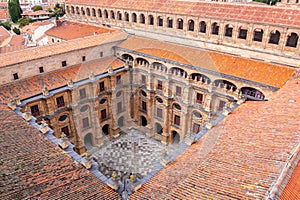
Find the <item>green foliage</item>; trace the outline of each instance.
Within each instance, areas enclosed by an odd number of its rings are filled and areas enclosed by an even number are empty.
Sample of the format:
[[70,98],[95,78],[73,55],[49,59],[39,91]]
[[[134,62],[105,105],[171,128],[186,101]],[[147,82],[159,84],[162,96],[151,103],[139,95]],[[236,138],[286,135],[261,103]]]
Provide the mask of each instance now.
[[54,11],[50,8],[49,8],[46,10],[50,13],[52,13]]
[[13,28],[13,32],[14,32],[18,35],[20,35],[20,29],[19,29],[15,27]]
[[33,11],[43,10],[42,6],[37,5],[33,7]]
[[64,9],[61,5],[57,4],[56,4],[54,8],[54,11],[51,16],[54,17],[58,17],[56,18],[63,16],[65,14],[65,10]]
[[2,26],[7,30],[11,30],[11,24],[9,22],[5,22],[1,23],[0,21],[0,26]]
[[15,23],[16,23],[21,16],[21,12],[22,12],[20,7],[19,0],[9,0],[8,3],[8,9],[11,20]]
[[27,17],[23,17],[18,20],[19,27],[22,27],[28,25],[34,21],[35,20],[30,19],[32,18]]

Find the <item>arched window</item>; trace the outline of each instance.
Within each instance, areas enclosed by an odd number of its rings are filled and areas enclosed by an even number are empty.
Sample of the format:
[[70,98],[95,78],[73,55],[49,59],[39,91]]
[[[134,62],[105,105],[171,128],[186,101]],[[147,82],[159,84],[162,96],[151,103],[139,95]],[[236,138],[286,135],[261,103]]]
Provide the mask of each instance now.
[[122,95],[122,91],[118,91],[120,92],[117,92],[116,97],[120,97]]
[[147,97],[147,93],[145,91],[141,90],[141,95],[145,97]]
[[87,16],[90,16],[90,10],[91,9],[87,8],[86,9]]
[[64,121],[69,117],[67,115],[64,115],[60,116],[58,120],[62,122],[63,121]]
[[148,18],[148,24],[150,25],[154,25],[154,17],[151,15],[149,15]]
[[158,103],[163,103],[163,100],[159,97],[156,98],[156,99]]
[[212,25],[211,30],[211,34],[216,35],[220,34],[219,33],[219,26],[215,21]]
[[175,103],[174,102],[173,107],[177,109],[177,110],[181,110],[181,106],[179,104]]
[[79,15],[80,15],[80,12],[79,7],[76,7],[76,14]]
[[133,61],[133,57],[131,55],[127,54],[123,54],[121,57],[123,61],[128,61],[126,60]]
[[132,13],[132,22],[136,22],[135,23],[137,22],[137,17],[136,13]]
[[81,14],[84,15],[85,15],[85,11],[83,7],[81,9]]
[[104,10],[104,16],[107,20],[108,18],[108,11],[106,10]]
[[223,34],[227,37],[232,37],[233,30],[233,26],[231,24],[227,24],[225,27],[225,34]]
[[101,18],[102,17],[102,13],[101,9],[98,9],[98,17]]
[[298,34],[297,34],[293,32],[294,33],[289,34],[287,39],[286,46],[292,47],[296,47],[297,45],[298,40],[299,38]]
[[249,100],[264,100],[265,98],[264,94],[260,91],[254,88],[248,87],[243,87],[242,89],[241,87],[242,94]]
[[182,31],[183,27],[183,21],[180,17],[178,20],[177,18],[177,29],[181,29]]
[[89,108],[89,106],[87,105],[85,105],[80,108],[80,112],[86,112]]
[[104,98],[100,100],[99,103],[100,104],[104,104],[107,100],[108,99]]
[[180,68],[174,67],[172,69],[171,67],[170,73],[177,76],[178,75],[183,76],[181,77],[187,78],[187,72],[184,70]]
[[92,16],[95,17],[96,17],[96,11],[93,7],[92,9]]
[[201,21],[199,25],[199,32],[204,33],[206,33],[206,23],[203,21]]
[[115,19],[115,16],[114,11],[110,11],[111,15],[111,19]]
[[211,80],[206,76],[202,74],[198,73],[195,73],[191,74],[191,79],[198,82],[210,84],[211,82]]
[[129,15],[126,11],[125,14],[125,21],[129,22]]
[[270,33],[269,42],[271,44],[277,44],[278,45],[279,44],[280,36],[280,32],[276,30],[275,32],[275,30]]
[[145,24],[145,18],[144,14],[140,14],[140,19],[139,20],[141,24]]
[[71,13],[70,12],[69,6],[66,6],[66,9],[67,13]]
[[228,81],[219,79],[214,81],[214,86],[216,87],[223,88],[227,90],[236,91],[237,89],[237,87],[232,83]]
[[157,23],[159,23],[157,25],[162,27],[163,25],[163,18],[160,16],[158,16],[157,21],[158,19]]
[[75,12],[75,10],[73,6],[71,6],[71,13],[74,14]]
[[117,14],[118,20],[122,20],[122,13],[118,11]]
[[188,31],[194,31],[194,21],[193,20],[189,20],[188,23]]
[[246,40],[247,38],[247,34],[248,30],[246,28],[242,27],[240,27],[239,30],[238,37],[239,39],[243,39]]
[[173,20],[170,16],[168,19],[167,17],[167,27],[169,28],[173,28]]
[[257,28],[254,30],[253,41],[262,42],[263,36],[263,30],[259,28]]

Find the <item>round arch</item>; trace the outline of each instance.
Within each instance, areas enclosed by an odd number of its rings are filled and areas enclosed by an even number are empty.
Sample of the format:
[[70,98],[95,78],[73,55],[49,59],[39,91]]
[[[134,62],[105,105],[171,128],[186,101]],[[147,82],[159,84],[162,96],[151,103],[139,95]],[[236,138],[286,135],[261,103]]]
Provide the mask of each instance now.
[[178,132],[174,130],[171,132],[171,142],[175,144],[178,144],[180,141],[180,136]]
[[192,73],[190,76],[191,79],[198,82],[206,83],[210,84],[211,82],[210,78],[203,74],[197,73]]
[[183,77],[187,78],[188,74],[185,70],[182,69],[177,67],[174,67],[170,69],[170,73],[174,75],[179,75]]
[[151,68],[154,69],[162,71],[167,72],[168,68],[163,64],[159,62],[154,62],[151,64]]
[[260,101],[265,100],[265,96],[260,90],[250,87],[245,87],[241,88],[241,90],[242,95],[244,95],[247,99],[248,100],[253,100]]
[[126,60],[132,61],[135,59],[129,54],[125,54],[127,53],[123,54],[122,55],[121,57],[123,61],[128,61]]
[[237,89],[236,85],[229,81],[221,79],[216,79],[218,80],[215,80],[213,85],[216,87],[222,88],[226,88],[224,89],[229,90],[236,91]]
[[136,58],[136,64],[145,66],[149,66],[149,63],[146,59],[142,58]]
[[105,124],[102,128],[102,131],[103,135],[109,135],[109,128],[110,130],[109,124]]
[[141,126],[147,126],[148,122],[145,116],[141,115],[140,117],[141,121]]

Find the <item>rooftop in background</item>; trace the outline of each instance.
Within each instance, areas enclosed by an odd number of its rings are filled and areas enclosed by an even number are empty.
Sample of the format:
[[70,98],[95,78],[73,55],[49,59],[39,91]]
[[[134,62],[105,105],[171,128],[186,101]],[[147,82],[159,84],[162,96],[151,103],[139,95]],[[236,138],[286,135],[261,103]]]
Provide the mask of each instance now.
[[4,85],[0,86],[0,103],[8,103],[10,98],[12,98],[17,94],[21,99],[25,99],[36,95],[41,93],[44,85],[50,90],[61,87],[67,85],[68,80],[71,79],[75,82],[88,78],[90,72],[92,72],[96,75],[106,72],[111,65],[113,69],[121,68],[120,67],[124,66],[124,63],[118,59],[114,57],[108,57],[96,60],[84,63],[83,64],[61,69],[59,70],[37,75],[33,77],[20,80]]
[[0,169],[2,178],[1,181],[0,199],[74,199],[79,197],[82,199],[120,199],[119,195],[95,177],[80,164],[75,161],[47,138],[25,121],[13,111],[6,106],[0,104],[0,153],[1,155],[0,160],[1,164]]
[[161,13],[169,13],[186,15],[191,16],[214,18],[218,18],[223,20],[230,19],[241,21],[255,22],[278,25],[284,25],[290,27],[300,27],[300,9],[289,7],[282,7],[265,5],[249,4],[242,3],[214,2],[179,0],[165,0],[167,1],[153,0],[149,1],[143,0],[111,0],[107,1],[91,0],[66,0],[66,4],[83,5],[109,7],[113,8],[135,10],[140,12],[143,11]]
[[30,24],[23,27],[22,28],[22,33],[24,33],[28,32],[28,33],[32,34],[34,33],[32,32],[40,26],[47,25],[53,23],[51,20],[48,20],[44,21],[38,21]]
[[114,29],[107,28],[103,27],[90,25],[81,23],[66,21],[61,21],[63,22],[58,21],[57,23],[58,25],[54,27],[53,27],[45,33],[47,35],[63,39],[64,40],[68,40],[90,36],[106,33],[110,32],[114,32]]
[[[178,62],[209,70],[226,74],[263,84],[280,88],[282,87],[291,76],[295,70],[289,67],[264,62],[251,59],[247,59],[236,56],[204,50],[196,48],[164,42],[156,40],[143,38],[139,37],[131,36],[118,47],[140,52],[145,54]],[[270,72],[272,72],[272,76],[269,76]]]
[[[1,59],[0,67],[7,67],[7,66],[31,60],[55,55],[60,54],[71,51],[89,47],[97,46],[111,41],[115,41],[125,39],[128,35],[119,31],[116,31],[112,33],[107,33],[96,36],[86,38],[67,41],[63,43],[57,43],[52,45],[46,46],[34,47],[27,49],[11,53],[0,54],[0,61]],[[43,50],[43,54],[39,53]],[[18,58],[17,60],[14,58]]]
[[0,26],[0,47],[1,47],[3,42],[8,39],[9,39],[11,35],[10,34],[3,26]]
[[[193,145],[179,156],[174,163],[167,166],[159,172],[139,190],[131,196],[131,199],[215,199],[264,199],[268,191],[278,179],[283,169],[300,142],[300,130],[299,126],[300,112],[294,112],[300,109],[300,77],[290,80],[277,92],[271,100],[266,102],[247,102],[242,105],[219,124],[208,132],[200,141]],[[295,187],[293,193],[299,196],[299,192]]]

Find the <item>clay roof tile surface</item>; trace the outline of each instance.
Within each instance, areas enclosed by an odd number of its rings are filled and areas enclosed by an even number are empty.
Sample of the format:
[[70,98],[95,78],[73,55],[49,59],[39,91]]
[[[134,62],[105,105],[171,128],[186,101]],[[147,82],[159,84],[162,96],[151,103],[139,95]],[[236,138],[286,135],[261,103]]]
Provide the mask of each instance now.
[[1,177],[0,199],[90,199],[120,199],[119,195],[95,177],[80,164],[69,157],[58,147],[36,129],[11,110],[6,105],[0,105],[0,134],[1,138],[0,143],[0,169]]

